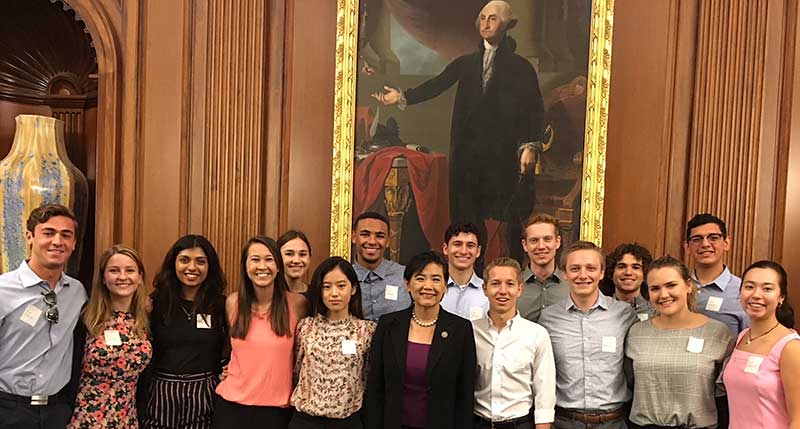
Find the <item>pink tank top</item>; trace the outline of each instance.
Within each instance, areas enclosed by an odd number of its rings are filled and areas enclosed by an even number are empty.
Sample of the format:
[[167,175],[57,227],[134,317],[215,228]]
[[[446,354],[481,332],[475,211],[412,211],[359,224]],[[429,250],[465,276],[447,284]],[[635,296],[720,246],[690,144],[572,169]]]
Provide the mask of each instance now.
[[218,385],[216,392],[225,400],[245,405],[284,407],[289,407],[292,391],[295,329],[297,322],[293,309],[287,298],[289,313],[291,337],[278,337],[272,329],[268,315],[252,315],[248,332],[245,339],[230,338],[232,349],[227,378]]
[[[800,335],[794,332],[785,336],[774,345],[768,355],[764,356],[738,350],[734,350],[723,374],[723,380],[726,388],[730,411],[730,429],[783,429],[789,427],[790,421],[786,404],[780,369],[780,356],[787,343],[793,340],[800,340]],[[740,333],[737,344],[749,330]]]

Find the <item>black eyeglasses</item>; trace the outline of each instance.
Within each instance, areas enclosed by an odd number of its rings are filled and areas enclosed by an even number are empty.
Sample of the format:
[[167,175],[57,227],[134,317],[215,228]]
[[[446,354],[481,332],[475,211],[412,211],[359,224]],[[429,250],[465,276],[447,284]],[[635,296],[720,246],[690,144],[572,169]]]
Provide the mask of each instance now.
[[57,306],[57,294],[52,290],[48,292],[42,292],[43,298],[44,296],[44,301],[48,308],[45,312],[45,317],[48,322],[54,323],[58,323],[59,319],[59,312]]

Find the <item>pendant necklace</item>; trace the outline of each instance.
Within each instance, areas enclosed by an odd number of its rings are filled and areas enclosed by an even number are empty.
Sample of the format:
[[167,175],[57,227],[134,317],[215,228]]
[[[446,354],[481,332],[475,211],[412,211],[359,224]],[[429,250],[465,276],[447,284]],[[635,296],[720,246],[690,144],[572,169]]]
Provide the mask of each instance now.
[[187,321],[192,321],[192,316],[194,312],[194,310],[192,310],[192,312],[187,311],[185,307],[184,307],[182,303],[179,303],[179,305],[182,310],[187,317]]
[[752,330],[748,331],[748,339],[745,343],[749,345],[751,342],[756,340],[768,334],[780,325],[780,322],[777,322],[774,326],[765,332],[753,338],[751,334]]

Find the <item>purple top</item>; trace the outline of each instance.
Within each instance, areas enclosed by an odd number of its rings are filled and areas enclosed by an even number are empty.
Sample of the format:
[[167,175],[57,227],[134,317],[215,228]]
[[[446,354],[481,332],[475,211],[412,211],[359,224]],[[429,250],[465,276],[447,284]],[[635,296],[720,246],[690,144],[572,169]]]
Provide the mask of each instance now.
[[402,412],[402,425],[415,428],[424,428],[426,423],[427,411],[427,387],[426,374],[428,357],[431,347],[429,344],[420,344],[409,341],[406,360],[406,365],[404,381],[404,396]]

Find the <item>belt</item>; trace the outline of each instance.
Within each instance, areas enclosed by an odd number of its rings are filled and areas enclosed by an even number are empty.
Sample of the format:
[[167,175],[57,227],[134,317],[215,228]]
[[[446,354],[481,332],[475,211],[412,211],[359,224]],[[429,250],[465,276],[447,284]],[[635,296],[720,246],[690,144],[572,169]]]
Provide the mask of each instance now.
[[34,406],[44,406],[55,403],[67,402],[66,394],[60,393],[53,395],[43,395],[23,396],[0,391],[0,398]]
[[498,422],[489,420],[477,415],[475,416],[479,423],[479,426],[494,429],[515,429],[522,424],[531,422],[530,416],[525,416],[508,420],[500,421]]
[[559,407],[555,408],[556,415],[569,419],[578,421],[583,423],[596,424],[604,423],[615,420],[624,416],[625,414],[625,406],[612,411],[596,413],[583,413],[566,409]]

